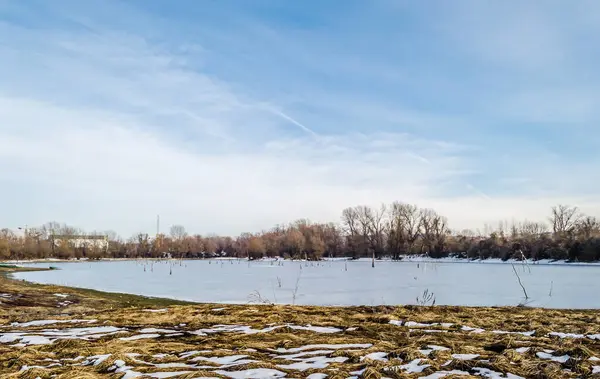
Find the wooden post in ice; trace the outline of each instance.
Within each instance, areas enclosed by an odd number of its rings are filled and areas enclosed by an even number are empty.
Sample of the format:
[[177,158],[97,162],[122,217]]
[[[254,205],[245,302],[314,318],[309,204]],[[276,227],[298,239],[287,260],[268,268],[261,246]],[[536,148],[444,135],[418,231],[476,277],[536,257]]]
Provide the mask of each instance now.
[[376,267],[375,266],[375,253],[373,250],[372,255],[372,268]]

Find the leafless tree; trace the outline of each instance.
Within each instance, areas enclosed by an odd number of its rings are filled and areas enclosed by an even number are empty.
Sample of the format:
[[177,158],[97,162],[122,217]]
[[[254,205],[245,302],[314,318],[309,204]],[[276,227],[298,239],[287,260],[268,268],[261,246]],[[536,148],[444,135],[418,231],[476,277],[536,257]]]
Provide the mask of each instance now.
[[577,207],[574,207],[566,205],[559,205],[552,207],[552,214],[550,218],[550,221],[553,228],[553,232],[556,234],[563,234],[571,232],[575,227],[581,218],[582,217]]
[[538,222],[525,221],[519,225],[518,229],[520,236],[532,236],[537,237],[547,232],[548,232],[548,227],[545,223]]
[[401,253],[410,253],[415,243],[419,236],[421,223],[420,218],[420,214],[417,206],[398,202],[394,202],[390,208],[389,223],[389,231],[388,244],[395,259],[398,259]]
[[428,209],[420,209],[420,218],[421,224],[423,245],[429,254],[438,254],[444,251],[446,237],[449,235],[449,231],[446,218],[437,214],[434,210]]
[[578,222],[575,227],[577,233],[581,238],[586,239],[590,239],[596,236],[600,236],[600,221],[595,217],[590,216],[586,216],[581,218]]
[[187,233],[184,226],[180,225],[174,225],[170,227],[170,235],[173,240],[180,241],[184,239],[187,235]]

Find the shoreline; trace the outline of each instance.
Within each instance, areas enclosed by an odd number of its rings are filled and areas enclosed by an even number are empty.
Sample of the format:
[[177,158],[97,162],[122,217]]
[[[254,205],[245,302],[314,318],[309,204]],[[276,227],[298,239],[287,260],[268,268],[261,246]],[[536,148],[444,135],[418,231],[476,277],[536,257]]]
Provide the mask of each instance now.
[[[214,258],[111,258],[89,259],[88,258],[76,259],[59,259],[53,258],[22,260],[0,260],[0,265],[5,264],[12,264],[16,265],[23,264],[50,263],[84,263],[134,261],[231,261],[270,262],[278,261],[299,262],[371,262],[372,258],[362,258],[354,259],[350,257],[341,257],[331,258],[325,257],[318,261],[301,259],[287,259],[279,257],[268,258],[264,258],[253,260],[247,258],[229,257],[218,257]],[[518,264],[542,265],[579,266],[583,267],[590,266],[600,266],[600,261],[583,262],[579,261],[557,260],[546,259],[538,260],[514,260],[516,259],[502,260],[497,258],[479,259],[450,257],[434,258],[421,255],[403,256],[402,259],[396,260],[387,257],[375,259],[375,263],[379,262],[392,263],[439,263],[500,264]]]

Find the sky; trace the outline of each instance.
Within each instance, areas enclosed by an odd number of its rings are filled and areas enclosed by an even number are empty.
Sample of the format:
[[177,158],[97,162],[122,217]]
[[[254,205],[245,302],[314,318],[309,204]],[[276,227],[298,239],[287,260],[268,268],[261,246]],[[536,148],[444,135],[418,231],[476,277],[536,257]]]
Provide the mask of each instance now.
[[570,204],[593,216],[600,216],[600,71],[596,68],[600,57],[600,3],[593,1],[492,1],[316,0],[294,1],[264,0],[0,0],[0,226],[15,229],[56,220],[90,230],[114,230],[126,238],[137,232],[155,233],[158,214],[163,232],[172,224],[183,224],[190,233],[235,235],[242,232],[256,232],[303,217],[316,222],[339,222],[344,207],[401,201],[436,210],[448,218],[451,229],[477,229],[503,221],[546,221],[553,204]]

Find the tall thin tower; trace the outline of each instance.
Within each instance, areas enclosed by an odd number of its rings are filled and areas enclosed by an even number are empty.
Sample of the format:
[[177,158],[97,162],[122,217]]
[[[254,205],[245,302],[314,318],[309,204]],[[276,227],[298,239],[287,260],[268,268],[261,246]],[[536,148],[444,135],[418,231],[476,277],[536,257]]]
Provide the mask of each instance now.
[[160,232],[160,217],[161,216],[157,215],[156,228],[156,237],[157,239]]

